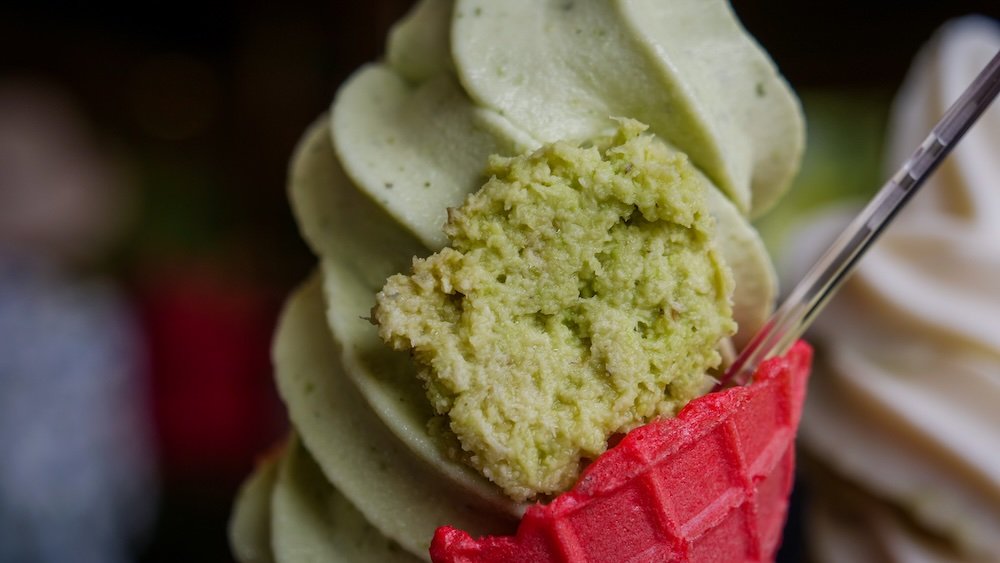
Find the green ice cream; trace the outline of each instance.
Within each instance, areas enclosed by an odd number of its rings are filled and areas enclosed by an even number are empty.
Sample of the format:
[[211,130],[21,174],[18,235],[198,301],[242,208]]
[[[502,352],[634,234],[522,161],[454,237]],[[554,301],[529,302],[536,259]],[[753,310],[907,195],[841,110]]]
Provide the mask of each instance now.
[[[274,343],[276,378],[297,436],[280,459],[265,467],[241,496],[231,535],[242,560],[424,560],[433,530],[445,523],[480,534],[511,532],[523,507],[518,500],[569,488],[582,461],[603,451],[611,435],[673,411],[700,391],[727,341],[739,346],[762,324],[773,304],[776,283],[770,261],[748,217],[763,210],[783,191],[797,166],[803,130],[796,99],[723,0],[514,1],[424,0],[391,32],[385,61],[364,66],[340,88],[330,112],[308,131],[293,160],[289,195],[304,238],[320,259],[319,271],[289,300]],[[384,344],[378,330],[392,343],[414,349],[415,359]],[[348,513],[364,524],[343,526]],[[649,125],[642,135],[632,119]]]
[[731,317],[731,274],[714,245],[714,223],[705,198],[706,185],[685,157],[645,134],[639,122],[629,121],[612,138],[585,149],[560,142],[523,156],[491,159],[490,180],[461,206],[451,211],[445,229],[451,245],[427,258],[414,260],[412,276],[394,275],[379,294],[374,312],[381,337],[398,349],[413,350],[432,405],[460,440],[462,457],[517,500],[564,491],[576,481],[583,458],[593,459],[605,450],[609,435],[626,432],[656,416],[668,415],[705,389],[705,373],[720,362],[717,346],[736,329]]

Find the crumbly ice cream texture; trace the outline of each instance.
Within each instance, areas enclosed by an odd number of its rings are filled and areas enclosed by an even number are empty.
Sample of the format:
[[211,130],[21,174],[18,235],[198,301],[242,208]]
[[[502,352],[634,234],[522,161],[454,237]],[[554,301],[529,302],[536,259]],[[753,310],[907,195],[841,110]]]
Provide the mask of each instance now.
[[379,294],[374,312],[381,337],[397,349],[412,350],[435,412],[446,416],[469,461],[518,501],[566,489],[576,480],[582,458],[594,458],[605,450],[610,434],[625,432],[655,416],[670,414],[705,389],[705,372],[719,363],[718,344],[735,331],[731,308],[732,278],[713,241],[714,221],[707,208],[704,185],[684,155],[645,134],[637,121],[625,121],[614,137],[586,148],[560,142],[519,157],[491,157],[488,182],[450,214],[445,230],[451,245],[425,259],[414,259],[412,274],[392,276]]

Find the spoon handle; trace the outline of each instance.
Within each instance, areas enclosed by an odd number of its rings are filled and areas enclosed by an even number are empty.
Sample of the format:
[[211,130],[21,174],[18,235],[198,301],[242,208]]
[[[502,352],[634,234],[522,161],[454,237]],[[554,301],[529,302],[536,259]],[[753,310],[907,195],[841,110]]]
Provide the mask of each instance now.
[[727,385],[742,385],[748,383],[759,364],[767,358],[784,353],[807,328],[853,270],[857,263],[877,237],[959,141],[1000,92],[1000,52],[998,52],[957,100],[951,106],[923,142],[836,240],[791,292],[787,298],[742,351],[721,379],[717,389]]

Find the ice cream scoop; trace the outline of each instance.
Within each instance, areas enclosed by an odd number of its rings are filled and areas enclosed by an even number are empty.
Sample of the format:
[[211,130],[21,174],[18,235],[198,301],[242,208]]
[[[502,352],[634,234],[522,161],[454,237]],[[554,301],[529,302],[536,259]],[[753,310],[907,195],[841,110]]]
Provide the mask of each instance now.
[[683,154],[671,150],[633,120],[624,120],[612,135],[584,148],[561,142],[513,158],[491,158],[490,179],[458,208],[450,209],[446,229],[451,245],[425,258],[414,258],[411,273],[391,276],[377,296],[372,316],[382,338],[394,348],[411,352],[436,415],[436,430],[455,440],[454,453],[519,501],[562,492],[576,481],[582,463],[603,453],[612,434],[621,434],[656,417],[669,416],[710,386],[708,372],[721,366],[720,350],[737,327],[732,319],[732,276],[717,247],[703,179]]
[[[447,243],[442,228],[449,212],[489,180],[483,174],[490,156],[519,157],[559,142],[585,148],[615,129],[617,117],[642,120],[657,143],[688,160],[713,223],[711,246],[732,273],[732,315],[739,327],[732,340],[738,347],[760,326],[773,306],[775,283],[771,263],[747,216],[765,208],[786,187],[801,154],[802,126],[798,103],[763,52],[741,28],[726,1],[687,0],[655,5],[632,1],[480,3],[425,0],[391,32],[386,61],[361,68],[338,92],[330,113],[308,130],[293,159],[289,193],[303,236],[321,261],[317,273],[290,299],[278,330],[274,351],[277,384],[295,429],[295,439],[243,490],[231,535],[240,553],[291,561],[323,552],[328,557],[426,559],[435,528],[446,523],[476,535],[513,533],[526,507],[466,463],[433,426],[434,413],[410,357],[386,347],[369,320],[376,295],[391,275],[408,272],[414,257],[427,257]],[[270,542],[255,543],[248,530],[270,535]],[[346,514],[353,514],[362,524],[341,527]],[[691,287],[713,285],[699,275]],[[365,545],[363,552],[353,551],[344,542]],[[617,292],[625,296],[635,288],[622,286]]]

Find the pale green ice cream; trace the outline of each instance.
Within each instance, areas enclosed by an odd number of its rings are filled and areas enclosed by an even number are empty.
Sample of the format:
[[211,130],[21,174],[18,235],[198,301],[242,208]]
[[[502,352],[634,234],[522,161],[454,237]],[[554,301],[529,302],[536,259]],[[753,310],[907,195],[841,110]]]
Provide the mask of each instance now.
[[[673,411],[704,384],[706,370],[718,361],[716,345],[732,332],[738,348],[770,313],[776,291],[772,265],[748,217],[762,211],[783,191],[797,166],[803,142],[798,103],[763,52],[741,28],[727,3],[721,0],[488,2],[424,0],[390,34],[386,60],[360,68],[339,90],[330,112],[307,132],[291,164],[290,199],[304,238],[321,261],[317,272],[290,300],[278,329],[274,354],[276,379],[297,437],[278,459],[262,468],[240,497],[230,534],[237,556],[244,561],[363,560],[425,560],[434,528],[446,523],[475,533],[511,533],[524,506],[513,500],[567,488],[581,459],[601,452],[610,434]],[[543,292],[528,330],[504,331],[519,341],[513,350],[528,349],[531,338],[563,339],[536,360],[578,359],[580,373],[559,366],[559,377],[538,379],[537,388],[552,392],[529,399],[531,354],[516,354],[518,383],[504,389],[524,393],[523,406],[553,404],[552,416],[528,411],[494,417],[479,431],[467,423],[491,404],[519,404],[475,399],[450,431],[436,414],[462,400],[441,378],[428,401],[416,361],[384,344],[370,319],[376,296],[391,276],[410,272],[414,257],[426,260],[457,235],[454,252],[483,254],[492,247],[460,231],[491,225],[488,213],[454,211],[450,233],[442,229],[449,215],[495,174],[496,194],[488,187],[470,200],[485,205],[517,183],[553,187],[565,205],[532,208],[537,212],[566,213],[560,236],[498,241],[494,254],[537,243],[552,279],[537,278],[506,297],[491,294],[483,303],[515,302]],[[616,117],[649,123],[647,136],[621,135],[613,144],[627,152],[641,146],[653,153],[631,170],[600,141],[617,129]],[[515,284],[514,261],[480,259],[470,260],[476,276],[507,275],[487,287]],[[461,436],[519,436],[520,444],[462,448]],[[540,182],[535,170],[561,150],[573,154],[566,168]],[[581,173],[606,175],[586,189],[569,189],[568,177]],[[539,424],[519,435],[505,421],[533,419]],[[579,284],[601,267],[624,275]],[[537,431],[547,424],[563,437],[553,442]],[[533,468],[527,481],[510,469],[522,465]],[[676,369],[642,371],[642,367],[674,362]],[[602,366],[620,366],[619,375],[599,374]],[[687,268],[691,275],[683,284],[671,281]],[[660,314],[656,304],[671,299],[674,306]],[[495,468],[492,482],[476,469]],[[631,282],[650,283],[648,290],[636,291]],[[635,250],[660,245],[659,255]]]
[[491,159],[488,182],[459,208],[451,209],[445,229],[451,245],[427,258],[414,260],[412,275],[393,275],[378,296],[374,315],[381,337],[398,350],[412,350],[433,407],[460,440],[462,457],[518,501],[566,490],[577,479],[582,459],[593,459],[607,448],[608,437],[675,411],[704,390],[706,372],[720,363],[719,343],[735,331],[731,308],[732,276],[715,246],[714,223],[706,201],[706,185],[682,153],[673,151],[643,131],[640,123],[626,120],[614,136],[586,149],[560,142],[519,157]]

